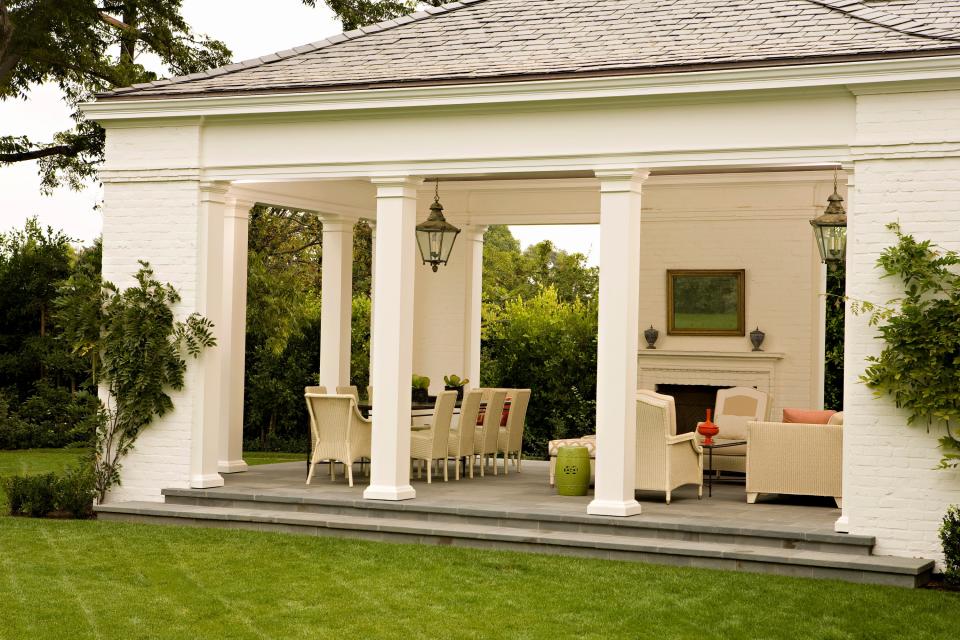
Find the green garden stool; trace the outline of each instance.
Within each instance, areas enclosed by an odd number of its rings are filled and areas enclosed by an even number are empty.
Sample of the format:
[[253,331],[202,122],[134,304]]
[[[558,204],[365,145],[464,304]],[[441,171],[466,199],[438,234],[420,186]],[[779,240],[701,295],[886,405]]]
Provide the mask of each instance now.
[[586,446],[562,446],[558,451],[556,465],[556,484],[559,495],[568,496],[587,496],[590,478],[590,454]]

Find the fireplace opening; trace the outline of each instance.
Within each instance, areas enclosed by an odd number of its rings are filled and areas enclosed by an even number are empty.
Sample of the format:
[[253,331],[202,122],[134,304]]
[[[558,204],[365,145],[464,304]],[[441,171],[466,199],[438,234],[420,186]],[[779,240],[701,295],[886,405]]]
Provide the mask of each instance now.
[[706,419],[706,409],[714,410],[717,392],[722,389],[732,388],[728,386],[693,385],[677,384],[656,384],[656,392],[674,397],[677,417],[677,434],[687,433],[695,430],[697,423]]

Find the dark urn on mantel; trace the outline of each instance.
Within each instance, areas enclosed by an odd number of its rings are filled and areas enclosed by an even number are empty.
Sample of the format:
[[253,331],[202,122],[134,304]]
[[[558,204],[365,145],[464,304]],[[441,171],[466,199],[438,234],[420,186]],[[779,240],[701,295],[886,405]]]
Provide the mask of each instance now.
[[765,337],[765,332],[761,331],[758,326],[755,330],[750,333],[750,340],[753,346],[752,351],[756,352],[758,351],[762,351],[761,346],[764,341]]
[[649,349],[656,349],[655,344],[657,342],[659,335],[659,331],[657,330],[651,325],[648,329],[644,331],[644,337],[648,345],[646,348]]

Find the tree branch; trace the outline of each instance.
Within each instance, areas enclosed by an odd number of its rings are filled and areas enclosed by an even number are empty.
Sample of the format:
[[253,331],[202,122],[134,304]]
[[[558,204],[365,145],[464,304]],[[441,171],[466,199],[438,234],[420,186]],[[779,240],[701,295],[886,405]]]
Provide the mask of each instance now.
[[56,145],[28,151],[5,153],[0,153],[0,163],[10,163],[34,160],[57,155],[72,157],[78,156],[82,149],[77,146],[65,145]]

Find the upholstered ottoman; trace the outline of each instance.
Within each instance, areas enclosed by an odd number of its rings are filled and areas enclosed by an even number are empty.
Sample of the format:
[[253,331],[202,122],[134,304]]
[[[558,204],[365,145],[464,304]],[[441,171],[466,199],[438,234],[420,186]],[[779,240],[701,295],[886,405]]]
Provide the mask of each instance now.
[[555,478],[556,460],[559,448],[565,446],[582,446],[587,448],[591,462],[591,475],[593,470],[594,462],[596,455],[596,435],[589,435],[578,438],[564,439],[549,441],[548,445],[549,465],[549,485],[552,487],[555,483]]

